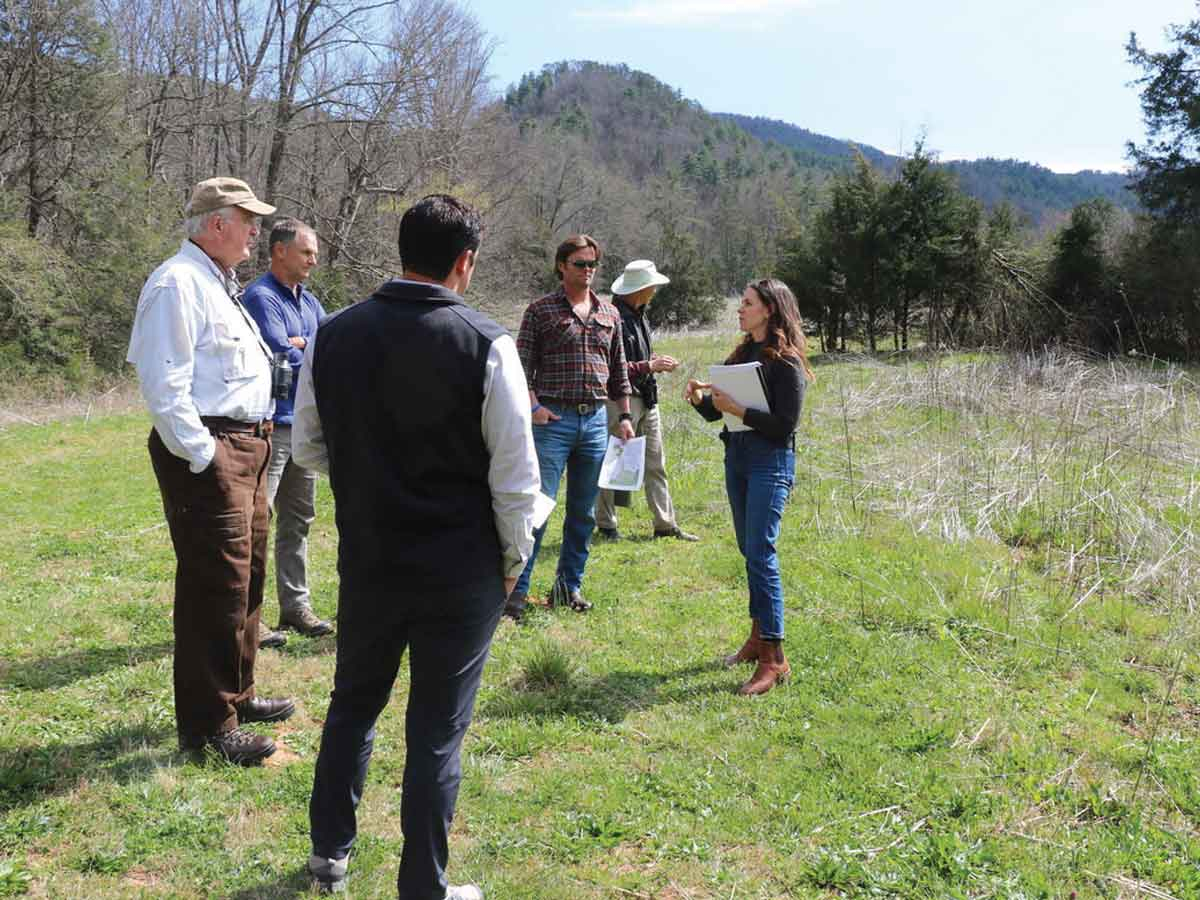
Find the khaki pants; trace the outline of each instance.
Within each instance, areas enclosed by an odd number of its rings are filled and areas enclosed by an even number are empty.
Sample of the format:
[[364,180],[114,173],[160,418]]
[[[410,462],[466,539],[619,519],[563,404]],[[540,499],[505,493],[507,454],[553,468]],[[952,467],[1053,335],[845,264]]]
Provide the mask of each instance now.
[[[653,518],[655,531],[669,531],[676,527],[675,516],[669,492],[665,466],[665,451],[658,407],[647,409],[640,397],[630,396],[630,409],[635,435],[646,437],[645,473],[643,489]],[[596,505],[596,523],[598,528],[615,529],[617,525],[613,492],[608,490],[601,490]],[[614,435],[618,434],[619,408],[615,402],[607,401],[609,432]]]
[[309,529],[315,517],[315,495],[318,475],[315,471],[302,468],[292,459],[292,426],[276,424],[271,440],[272,450],[267,473],[267,502],[275,520],[275,573],[281,625],[289,620],[295,622],[305,608],[311,608],[307,576],[307,552]]

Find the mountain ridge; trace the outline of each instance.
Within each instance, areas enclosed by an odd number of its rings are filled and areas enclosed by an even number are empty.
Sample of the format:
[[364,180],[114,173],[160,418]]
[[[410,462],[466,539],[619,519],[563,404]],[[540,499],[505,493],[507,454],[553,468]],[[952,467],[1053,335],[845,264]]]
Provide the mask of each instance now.
[[[708,204],[727,186],[760,181],[781,196],[799,193],[811,203],[827,181],[850,170],[858,153],[886,177],[895,176],[904,160],[871,145],[827,136],[781,120],[730,113],[714,113],[651,74],[624,65],[580,60],[549,63],[508,88],[502,102],[518,126],[574,136],[592,147],[598,162],[635,184],[674,172]],[[1089,171],[1063,175],[1031,162],[985,158],[981,160],[936,162],[953,173],[961,190],[991,209],[1007,202],[1028,228],[1043,235],[1062,225],[1078,204],[1101,197],[1130,214],[1140,209],[1124,174]]]
[[[1040,227],[1049,224],[1046,220],[1066,213],[1076,204],[1102,196],[1118,207],[1133,212],[1139,208],[1136,197],[1128,190],[1131,180],[1128,175],[1087,169],[1072,173],[1057,173],[1037,163],[1009,158],[982,157],[974,160],[946,160],[937,164],[954,172],[962,189],[991,208],[1006,201]],[[809,157],[826,157],[849,164],[858,151],[875,167],[887,172],[894,172],[903,161],[902,157],[890,154],[869,145],[827,136],[779,119],[722,112],[711,113],[715,118],[734,124],[763,141],[779,144]]]

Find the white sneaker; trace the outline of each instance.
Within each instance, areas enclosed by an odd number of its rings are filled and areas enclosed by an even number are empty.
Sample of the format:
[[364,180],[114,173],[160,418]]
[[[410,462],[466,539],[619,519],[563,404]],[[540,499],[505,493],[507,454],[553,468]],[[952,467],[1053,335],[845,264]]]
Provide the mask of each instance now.
[[318,886],[322,893],[339,893],[346,889],[348,877],[348,856],[340,859],[327,858],[312,854],[309,859],[307,866],[309,874]]
[[480,888],[474,885],[468,884],[469,885],[452,886],[448,886],[444,900],[484,900],[484,895]]

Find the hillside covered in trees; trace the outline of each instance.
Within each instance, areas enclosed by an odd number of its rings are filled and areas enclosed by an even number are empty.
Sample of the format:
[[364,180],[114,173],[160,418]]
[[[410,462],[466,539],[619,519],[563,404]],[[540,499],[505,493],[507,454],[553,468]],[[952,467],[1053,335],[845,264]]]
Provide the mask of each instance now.
[[[772,122],[714,115],[646,72],[585,61],[548,63],[496,97],[487,78],[493,43],[466,7],[451,0],[404,0],[383,6],[370,0],[300,0],[286,4],[230,0],[166,5],[150,0],[42,0],[0,6],[0,365],[8,373],[119,371],[138,292],[147,273],[179,244],[181,211],[192,183],[218,172],[239,175],[281,210],[315,225],[323,251],[311,285],[331,309],[358,300],[395,272],[397,219],[410,202],[431,190],[457,193],[484,211],[488,229],[471,300],[512,324],[528,301],[553,284],[552,248],[571,231],[590,231],[605,247],[604,287],[630,258],[653,257],[673,280],[651,309],[659,324],[710,322],[726,296],[753,277],[773,272],[791,280],[828,347],[919,339],[936,344],[1022,345],[1062,338],[1102,349],[1127,347],[1130,334],[1154,352],[1190,356],[1200,341],[1173,319],[1172,304],[1187,303],[1190,276],[1160,262],[1181,257],[1162,233],[1151,231],[1112,176],[1089,172],[1066,177],[1014,162],[940,163],[919,146],[904,160]],[[265,267],[265,240],[243,276]]]
[[[955,160],[937,163],[951,170],[963,192],[981,201],[989,211],[1006,202],[1027,222],[1041,230],[1059,225],[1076,204],[1102,197],[1118,208],[1136,213],[1140,205],[1129,177],[1122,174],[1087,170],[1070,174],[1057,173],[1037,164],[1009,159],[986,158],[972,161]],[[800,165],[848,172],[859,153],[881,172],[894,174],[903,163],[903,158],[888,154],[871,146],[821,135],[782,121],[720,112],[718,118],[733,123],[761,140],[779,144],[790,149]]]

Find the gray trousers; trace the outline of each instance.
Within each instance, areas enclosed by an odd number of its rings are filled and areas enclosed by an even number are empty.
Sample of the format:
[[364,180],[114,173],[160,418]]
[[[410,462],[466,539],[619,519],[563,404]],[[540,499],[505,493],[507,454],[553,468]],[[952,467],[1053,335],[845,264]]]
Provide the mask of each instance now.
[[[644,436],[646,440],[644,491],[656,531],[667,531],[676,527],[675,515],[669,491],[666,471],[665,450],[658,407],[647,409],[640,397],[630,396],[630,410],[635,436]],[[612,529],[617,527],[613,491],[601,489],[597,500],[595,516],[597,527]],[[619,433],[619,408],[615,402],[607,401],[607,408],[609,431],[615,435]]]
[[267,498],[275,523],[275,566],[277,594],[282,619],[311,606],[307,578],[307,549],[309,529],[315,517],[315,496],[317,472],[298,466],[292,458],[292,427],[287,425],[276,425],[272,437],[272,450],[267,473]]

